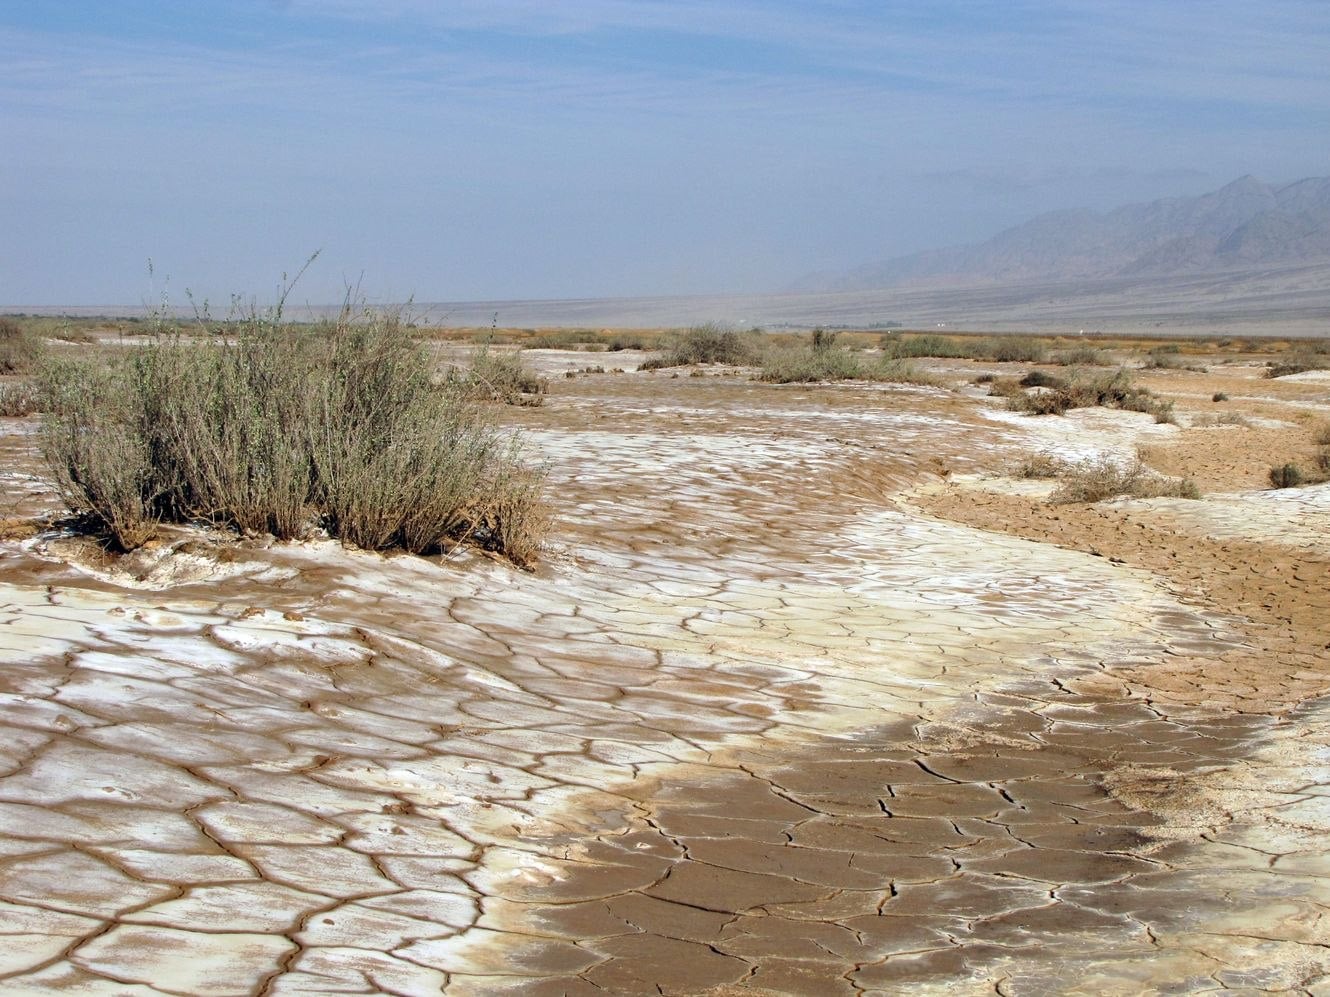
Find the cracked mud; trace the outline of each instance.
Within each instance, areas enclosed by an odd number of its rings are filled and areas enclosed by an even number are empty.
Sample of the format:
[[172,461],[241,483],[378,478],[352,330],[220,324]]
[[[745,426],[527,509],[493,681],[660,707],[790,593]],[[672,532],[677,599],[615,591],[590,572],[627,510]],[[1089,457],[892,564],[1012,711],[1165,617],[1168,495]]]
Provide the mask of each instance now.
[[[1176,445],[1179,431],[1130,413],[1081,413],[1041,423],[993,417],[990,400],[932,388],[773,387],[727,377],[685,378],[632,373],[560,381],[546,407],[509,414],[550,464],[558,550],[535,576],[480,558],[379,557],[326,544],[240,544],[186,530],[117,563],[76,538],[45,535],[0,545],[0,991],[105,994],[670,994],[1327,992],[1327,741],[1322,707],[1329,663],[1328,485],[1279,496],[1243,490],[1197,503],[1156,500],[1077,509],[1043,506],[1007,479],[983,477],[1023,450],[1059,443],[1073,453]],[[44,501],[27,427],[5,435],[6,472],[29,503]]]

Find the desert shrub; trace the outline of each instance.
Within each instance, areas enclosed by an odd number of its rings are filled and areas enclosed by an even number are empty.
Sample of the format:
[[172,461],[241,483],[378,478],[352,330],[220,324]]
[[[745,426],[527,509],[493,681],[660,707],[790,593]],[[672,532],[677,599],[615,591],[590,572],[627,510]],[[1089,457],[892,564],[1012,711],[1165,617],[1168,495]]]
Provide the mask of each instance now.
[[1019,385],[1024,388],[1041,387],[1060,389],[1067,387],[1067,380],[1047,372],[1035,369],[1030,371],[1018,381]]
[[24,380],[0,384],[0,416],[9,417],[21,417],[30,415],[40,411],[42,404],[42,394],[39,386],[32,382]]
[[151,537],[158,522],[203,519],[242,530],[298,538],[318,522],[346,542],[370,549],[401,547],[420,554],[467,541],[505,554],[519,564],[534,558],[544,520],[537,503],[541,475],[522,466],[514,444],[504,442],[457,384],[433,384],[427,356],[400,324],[388,318],[358,323],[343,319],[331,327],[306,331],[256,318],[237,334],[200,343],[163,335],[108,366],[68,361],[46,364],[41,375],[50,405],[42,433],[43,454],[69,507],[106,531],[120,549],[133,549]]
[[1026,479],[1046,479],[1058,477],[1068,472],[1072,467],[1066,460],[1053,454],[1041,452],[1027,456],[1013,468],[1013,476]]
[[1108,350],[1087,346],[1080,346],[1058,352],[1051,358],[1052,362],[1065,366],[1108,366],[1112,362]]
[[863,366],[857,357],[850,351],[832,346],[804,346],[768,349],[760,362],[760,379],[772,383],[816,382],[854,379],[864,376]]
[[1276,378],[1309,371],[1326,369],[1330,368],[1330,357],[1310,352],[1293,354],[1277,362],[1272,362],[1263,375],[1268,378]]
[[883,354],[890,358],[958,358],[972,355],[972,348],[949,338],[932,334],[901,335],[885,334],[880,338],[880,346]]
[[7,318],[0,318],[0,374],[29,374],[37,364],[42,352],[41,343],[38,338],[25,330],[17,321]]
[[1008,397],[1008,409],[1034,415],[1061,414],[1073,408],[1092,407],[1111,407],[1151,414],[1157,423],[1171,423],[1176,421],[1172,402],[1161,399],[1148,390],[1135,384],[1127,371],[1121,368],[1112,373],[1090,374],[1075,372],[1061,386],[1048,389],[1015,393]]
[[1299,467],[1291,462],[1272,467],[1269,472],[1269,480],[1274,488],[1286,488],[1300,486],[1304,481],[1304,477]]
[[462,370],[453,369],[449,375],[457,388],[474,397],[508,404],[534,406],[542,404],[544,395],[548,392],[548,381],[536,375],[524,367],[519,351],[495,351],[490,342],[484,342],[473,351],[468,369]]
[[991,384],[997,380],[997,375],[990,372],[986,372],[978,375],[974,378],[972,383],[976,385]]
[[1330,446],[1330,422],[1322,422],[1315,425],[1313,429],[1313,442],[1319,446]]
[[881,358],[877,364],[865,367],[863,376],[869,380],[882,383],[910,384],[920,386],[940,387],[946,384],[944,380],[903,359],[895,359]]
[[1122,495],[1140,498],[1171,497],[1190,499],[1200,499],[1200,491],[1192,480],[1165,477],[1149,471],[1139,460],[1125,465],[1106,457],[1070,466],[1059,475],[1062,481],[1048,500],[1054,504],[1091,503]]
[[702,363],[736,365],[747,365],[760,362],[763,351],[757,334],[745,333],[710,323],[691,328],[678,335],[662,357],[649,359],[640,369],[656,369]]
[[1191,425],[1195,427],[1216,427],[1233,426],[1247,428],[1251,428],[1251,421],[1241,414],[1234,412],[1224,412],[1219,414],[1198,416],[1192,420]]
[[990,380],[989,395],[993,397],[1000,397],[1010,399],[1023,393],[1018,380],[1014,378],[997,377]]
[[648,348],[646,341],[641,336],[617,335],[610,339],[606,346],[608,352],[618,352],[626,350],[642,350]]
[[1042,342],[1031,337],[1015,336],[999,336],[984,340],[981,345],[982,355],[997,362],[1028,362],[1035,363],[1042,362],[1046,355],[1046,347]]
[[1229,397],[1224,391],[1217,391],[1212,396],[1212,402],[1217,403],[1228,401]]

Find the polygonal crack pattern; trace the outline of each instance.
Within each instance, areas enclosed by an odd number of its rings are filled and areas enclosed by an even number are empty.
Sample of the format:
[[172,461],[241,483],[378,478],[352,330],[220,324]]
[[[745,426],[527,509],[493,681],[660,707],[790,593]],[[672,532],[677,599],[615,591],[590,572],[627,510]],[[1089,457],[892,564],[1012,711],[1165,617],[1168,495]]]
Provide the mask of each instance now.
[[564,552],[534,576],[474,558],[447,563],[349,552],[328,544],[235,547],[171,541],[140,555],[132,576],[53,538],[4,547],[0,609],[0,915],[0,990],[125,994],[459,993],[886,993],[924,987],[1009,993],[1141,989],[1165,979],[1189,990],[1303,987],[1323,972],[1322,788],[1276,757],[1263,769],[1255,746],[1294,736],[1318,745],[1314,713],[1267,716],[1154,708],[1139,679],[1182,650],[1220,656],[1246,639],[1242,618],[1179,602],[1150,575],[1070,551],[932,520],[888,498],[920,476],[921,453],[963,463],[983,432],[954,398],[932,391],[865,389],[828,398],[736,384],[682,385],[669,400],[639,385],[618,390],[614,432],[597,427],[607,400],[569,395],[522,417],[548,459]]

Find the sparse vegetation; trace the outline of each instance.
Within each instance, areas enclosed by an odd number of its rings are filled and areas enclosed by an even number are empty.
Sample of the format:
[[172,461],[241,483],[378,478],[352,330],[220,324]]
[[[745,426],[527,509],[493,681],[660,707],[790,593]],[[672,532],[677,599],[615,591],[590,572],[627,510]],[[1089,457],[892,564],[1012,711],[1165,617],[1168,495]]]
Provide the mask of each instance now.
[[1330,369],[1330,356],[1310,350],[1306,352],[1295,353],[1277,361],[1272,361],[1265,371],[1264,376],[1268,378],[1276,378],[1316,370]]
[[1273,487],[1281,489],[1286,488],[1296,487],[1304,483],[1304,476],[1301,470],[1296,464],[1290,462],[1270,468],[1269,479]]
[[1017,336],[1000,336],[977,338],[967,336],[951,337],[932,334],[888,334],[881,338],[880,345],[884,354],[891,358],[956,358],[1010,362],[1041,362],[1047,353],[1044,343],[1031,337]]
[[1215,415],[1201,415],[1194,418],[1191,422],[1192,427],[1236,427],[1251,428],[1252,424],[1249,419],[1239,413],[1233,412],[1223,412]]
[[21,417],[31,415],[41,410],[42,393],[35,383],[27,380],[0,383],[0,417]]
[[1212,396],[1212,402],[1217,403],[1224,402],[1229,400],[1228,394],[1222,391],[1217,391]]
[[476,398],[516,405],[536,406],[542,404],[549,382],[523,367],[519,350],[506,351],[494,350],[491,343],[483,343],[472,352],[469,367],[465,370],[453,370],[449,376],[461,390]]
[[1091,407],[1110,407],[1151,414],[1157,423],[1170,423],[1175,421],[1172,402],[1161,399],[1148,390],[1135,384],[1127,371],[1121,368],[1110,374],[1087,374],[1076,371],[1059,386],[1014,393],[1007,400],[1010,409],[1035,415],[1062,414],[1074,408]]
[[1056,478],[1069,471],[1074,466],[1063,458],[1043,451],[1026,457],[1013,469],[1013,476],[1025,479],[1045,479]]
[[1195,483],[1189,479],[1169,478],[1151,471],[1139,460],[1125,465],[1104,456],[1098,459],[1069,466],[1058,475],[1062,482],[1048,500],[1054,504],[1091,503],[1118,496],[1129,496],[1139,498],[1174,497],[1189,499],[1200,499],[1200,493]]
[[661,357],[648,359],[640,369],[649,370],[705,363],[710,364],[747,365],[759,363],[763,351],[761,342],[754,333],[743,333],[714,324],[708,324],[688,329],[678,336]]
[[1062,366],[1109,366],[1112,362],[1111,356],[1107,350],[1090,346],[1080,346],[1057,352],[1052,356],[1052,361]]
[[40,339],[23,328],[17,321],[7,318],[0,318],[0,374],[28,374],[34,369],[42,353],[42,348]]
[[43,421],[42,450],[66,503],[126,551],[150,539],[158,523],[200,519],[248,532],[267,532],[283,539],[301,537],[318,525],[346,542],[369,549],[397,547],[422,554],[467,542],[528,565],[537,555],[546,518],[539,501],[542,475],[523,464],[518,446],[499,435],[455,382],[434,383],[428,358],[401,324],[389,316],[354,322],[347,316],[325,328],[297,329],[280,322],[280,312],[270,318],[253,317],[237,334],[199,342],[168,332],[105,367],[85,361],[50,362],[41,373],[51,409]]

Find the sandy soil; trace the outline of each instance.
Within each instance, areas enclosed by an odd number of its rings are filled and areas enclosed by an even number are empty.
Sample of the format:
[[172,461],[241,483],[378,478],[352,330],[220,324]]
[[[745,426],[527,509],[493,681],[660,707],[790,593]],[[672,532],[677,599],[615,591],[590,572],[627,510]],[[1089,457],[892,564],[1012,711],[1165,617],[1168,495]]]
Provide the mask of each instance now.
[[[1180,427],[1103,409],[1037,419],[1009,414],[968,382],[979,368],[940,364],[952,386],[763,386],[734,371],[656,372],[578,374],[586,355],[531,351],[555,379],[546,406],[503,412],[548,466],[559,523],[547,563],[533,575],[478,557],[381,557],[322,543],[279,545],[179,529],[131,558],[109,558],[84,539],[22,526],[54,501],[32,449],[32,422],[0,419],[8,536],[0,545],[0,881],[0,991],[119,994],[1074,993],[1325,991],[1330,978],[1327,861],[1330,738],[1322,705],[1330,679],[1330,485],[1268,491],[1270,464],[1311,457],[1314,420],[1330,416],[1330,386],[1314,379],[1268,381],[1244,365],[1141,375],[1178,406]],[[1050,484],[1005,476],[1029,451],[1132,459],[1139,450],[1156,469],[1195,476],[1207,496],[1050,506]],[[1217,411],[1242,414],[1251,425],[1196,426]]]

